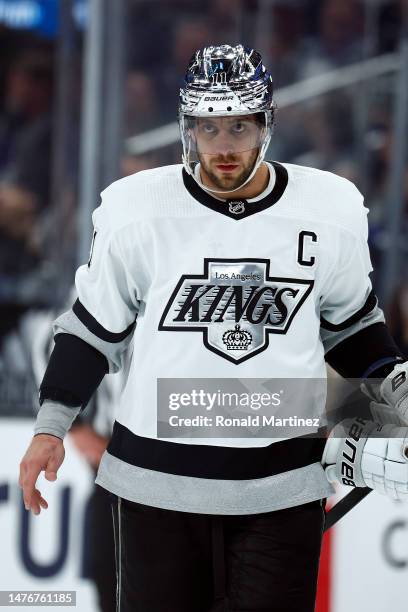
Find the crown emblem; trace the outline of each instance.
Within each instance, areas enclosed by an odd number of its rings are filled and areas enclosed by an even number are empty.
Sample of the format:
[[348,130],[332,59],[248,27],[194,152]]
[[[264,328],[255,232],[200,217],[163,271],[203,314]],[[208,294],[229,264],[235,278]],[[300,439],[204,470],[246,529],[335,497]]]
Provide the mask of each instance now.
[[236,324],[235,329],[226,331],[223,335],[223,341],[227,348],[227,350],[246,350],[252,342],[252,336],[250,332],[241,329],[239,324]]
[[241,214],[245,212],[245,207],[244,202],[240,201],[230,201],[229,204],[229,212],[233,214]]

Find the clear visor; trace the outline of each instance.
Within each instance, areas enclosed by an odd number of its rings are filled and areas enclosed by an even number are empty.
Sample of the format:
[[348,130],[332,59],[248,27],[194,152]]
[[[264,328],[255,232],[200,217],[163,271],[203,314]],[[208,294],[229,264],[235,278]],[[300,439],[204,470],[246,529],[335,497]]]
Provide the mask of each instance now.
[[190,152],[213,155],[225,155],[244,152],[259,148],[265,140],[267,130],[264,119],[264,113],[255,115],[212,117],[199,117],[185,116],[183,128],[184,138]]

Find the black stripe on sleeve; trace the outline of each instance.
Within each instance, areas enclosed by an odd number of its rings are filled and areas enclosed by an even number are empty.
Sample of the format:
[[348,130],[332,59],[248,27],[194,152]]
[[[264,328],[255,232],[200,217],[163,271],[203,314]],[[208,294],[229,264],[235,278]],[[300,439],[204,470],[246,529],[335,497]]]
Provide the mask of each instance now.
[[40,405],[47,399],[59,402],[65,405],[75,407],[80,406],[84,409],[109,368],[108,362],[105,356],[93,347],[78,337],[71,334],[61,333],[55,336],[55,345],[50,357],[40,388]]
[[[369,369],[372,364],[387,357],[395,358],[395,363],[400,362],[404,357],[391,335],[385,323],[379,322],[368,326],[342,341],[327,353],[325,357],[330,366],[334,368],[341,376],[348,378],[361,378],[364,373]],[[391,362],[387,367],[393,367]]]
[[368,296],[366,301],[362,308],[355,313],[350,317],[341,323],[336,324],[331,323],[325,319],[321,315],[321,327],[329,331],[335,332],[344,330],[356,323],[370,312],[375,308],[378,302],[377,298],[373,290],[372,290]]
[[135,325],[135,322],[131,323],[126,329],[121,332],[111,332],[107,330],[92,316],[77,298],[72,308],[73,311],[78,318],[90,332],[97,336],[101,340],[112,343],[118,343],[124,340],[131,332]]

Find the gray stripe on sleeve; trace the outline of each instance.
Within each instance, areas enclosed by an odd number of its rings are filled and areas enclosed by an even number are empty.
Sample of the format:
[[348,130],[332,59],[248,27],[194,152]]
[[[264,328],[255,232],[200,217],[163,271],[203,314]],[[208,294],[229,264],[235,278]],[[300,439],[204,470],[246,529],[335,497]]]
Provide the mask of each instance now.
[[38,412],[34,428],[34,435],[42,433],[51,434],[63,439],[75,419],[81,410],[81,406],[77,407],[69,407],[54,401],[49,400],[45,400],[40,408]]

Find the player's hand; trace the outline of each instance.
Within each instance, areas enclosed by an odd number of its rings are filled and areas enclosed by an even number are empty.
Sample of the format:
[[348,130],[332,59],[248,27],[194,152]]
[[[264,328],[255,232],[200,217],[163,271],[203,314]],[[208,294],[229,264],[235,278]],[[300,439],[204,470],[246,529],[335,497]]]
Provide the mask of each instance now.
[[334,427],[327,441],[323,454],[322,463],[329,482],[339,482],[345,486],[369,487],[390,498],[402,501],[408,501],[408,427],[397,427],[392,424],[382,425],[357,417],[353,419],[346,419]]
[[65,456],[65,451],[62,439],[46,434],[37,434],[32,440],[20,464],[19,486],[22,487],[24,503],[27,510],[32,510],[35,515],[39,515],[41,508],[48,509],[48,504],[36,487],[37,479],[41,471],[45,471],[45,478],[50,481],[55,481],[57,478],[57,472],[63,461]]
[[361,386],[361,390],[371,399],[370,408],[373,420],[380,423],[393,423],[397,425],[408,425],[408,362],[404,362],[396,365],[392,372],[385,378],[381,384],[375,383],[370,383],[370,379],[366,379]]

